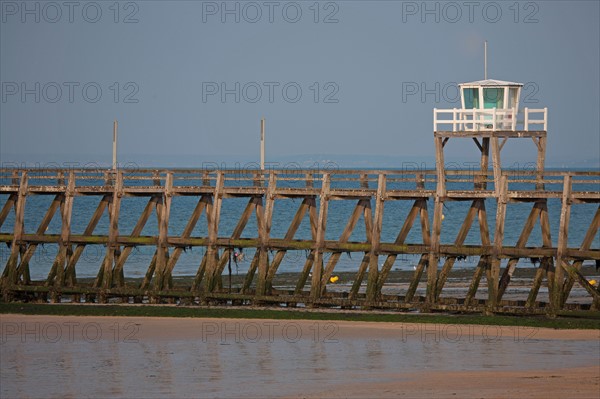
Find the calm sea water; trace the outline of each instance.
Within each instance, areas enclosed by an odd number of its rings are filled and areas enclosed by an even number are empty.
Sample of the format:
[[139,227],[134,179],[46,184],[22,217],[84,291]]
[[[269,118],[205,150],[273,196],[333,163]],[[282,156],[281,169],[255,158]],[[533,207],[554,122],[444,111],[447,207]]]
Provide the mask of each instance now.
[[[381,242],[394,242],[412,205],[412,201],[387,201],[384,210]],[[326,236],[326,240],[338,240],[356,204],[356,200],[334,200],[329,203]],[[597,208],[597,204],[576,204],[572,208],[568,243],[570,247],[579,247]],[[441,239],[443,243],[452,244],[469,208],[470,202],[445,202]],[[301,199],[283,199],[275,201],[271,237],[283,238],[294,215],[301,203]],[[509,204],[507,211],[504,244],[510,246],[515,244],[533,204],[526,203]],[[173,197],[169,230],[169,236],[177,236],[181,234],[197,202],[198,197]],[[249,199],[233,198],[223,200],[218,236],[225,237],[230,236],[238,221]],[[82,234],[99,202],[100,197],[75,197],[72,219],[72,234]],[[124,198],[122,202],[119,223],[120,234],[126,235],[131,232],[149,198]],[[34,233],[54,197],[50,196],[31,196],[27,198],[25,216],[25,232]],[[77,276],[82,277],[96,276],[105,252],[105,247],[101,245],[88,245],[77,266]],[[33,279],[42,279],[46,277],[56,254],[57,245],[48,244],[39,246],[31,262],[31,274]],[[138,246],[131,254],[125,266],[125,276],[130,277],[139,277],[144,275],[154,252],[152,247]],[[197,247],[184,251],[174,270],[174,276],[195,275],[204,253],[204,248]],[[301,271],[307,254],[303,251],[289,251],[279,269],[280,272]],[[556,246],[560,214],[560,200],[549,199],[548,203],[552,241]],[[363,254],[343,254],[335,271],[350,271],[357,270]],[[398,257],[392,269],[411,270],[418,260],[415,256],[405,255]],[[234,272],[245,273],[254,254],[253,249],[245,249],[245,260],[233,265]],[[493,241],[496,207],[495,200],[486,200],[489,226]],[[310,224],[307,214],[296,234],[295,239],[311,239]],[[420,223],[417,218],[406,243],[422,244]],[[365,241],[365,223],[361,217],[349,241]],[[466,244],[480,244],[479,224],[476,219],[466,239]],[[538,222],[528,241],[528,246],[542,246],[541,231]],[[206,219],[203,214],[191,236],[207,237]],[[141,235],[157,235],[158,231],[156,217],[152,215]],[[241,237],[257,237],[257,224],[253,215]],[[59,234],[61,226],[60,217],[57,211],[47,230],[46,234]],[[108,217],[106,211],[93,234],[108,235]],[[14,225],[14,215],[12,212],[0,228],[0,232],[11,233]],[[456,268],[472,268],[478,261],[475,257],[456,262]],[[581,191],[600,191],[598,184],[579,184],[575,189]],[[10,252],[8,246],[1,246],[0,251],[0,262],[4,266]],[[388,189],[409,188],[403,183],[388,183]],[[304,183],[296,182],[279,182],[278,187],[292,187]],[[449,189],[465,189],[472,186],[455,182]],[[560,191],[562,184],[550,184],[546,189]],[[349,187],[348,182],[334,182],[333,187]],[[433,215],[433,201],[428,202],[430,222]],[[4,205],[9,196],[0,194],[0,206]],[[511,189],[532,187],[525,184],[513,184]],[[600,248],[600,238],[597,234],[593,247]],[[525,260],[520,263],[521,267],[533,267]],[[249,182],[234,181],[227,184],[249,184]],[[428,183],[427,189],[434,189],[433,183]],[[88,180],[85,184],[99,184]],[[383,263],[385,257],[381,256],[379,264]],[[201,183],[189,181],[185,184]]]

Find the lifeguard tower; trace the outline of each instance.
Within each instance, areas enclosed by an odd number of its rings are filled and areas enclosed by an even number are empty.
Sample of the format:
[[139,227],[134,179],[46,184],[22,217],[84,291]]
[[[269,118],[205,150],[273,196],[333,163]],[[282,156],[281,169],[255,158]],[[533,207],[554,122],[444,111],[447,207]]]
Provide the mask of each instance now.
[[[481,173],[486,173],[488,169],[490,143],[492,154],[492,164],[496,189],[501,175],[501,162],[500,153],[504,145],[509,138],[531,138],[537,147],[537,157],[536,168],[539,173],[544,170],[547,123],[547,108],[539,109],[519,108],[519,97],[524,84],[487,78],[483,80],[459,84],[461,103],[462,108],[446,109],[434,109],[434,134],[436,149],[436,160],[439,177],[444,177],[444,158],[443,149],[450,138],[470,138],[475,142],[481,153]],[[485,189],[486,185],[482,175],[478,188]]]
[[[502,176],[501,151],[508,139],[515,138],[531,139],[537,148],[535,190],[543,190],[542,176],[544,172],[547,126],[547,108],[539,109],[519,108],[519,100],[523,84],[509,81],[487,79],[487,60],[484,69],[484,80],[470,82],[459,84],[461,108],[445,109],[433,109],[433,124],[436,155],[436,166],[437,182],[429,264],[434,266],[438,264],[444,201],[473,201],[470,211],[455,241],[455,245],[462,245],[475,215],[479,217],[482,245],[492,245],[498,252],[502,247],[504,219],[507,201],[507,179]],[[474,190],[447,190],[446,185],[454,181],[449,178],[451,172],[445,170],[444,155],[444,148],[450,139],[472,139],[481,153],[479,171],[473,170]],[[512,260],[499,279],[500,258],[496,256],[489,260],[483,256],[480,261],[482,267],[478,266],[470,290],[477,287],[484,269],[489,265],[487,278],[489,301],[492,307],[500,300],[516,266],[516,261]],[[492,158],[493,177],[495,197],[497,201],[497,221],[494,242],[490,240],[485,211],[485,194],[480,192],[488,190],[488,176],[490,149]],[[540,221],[543,225],[548,223],[546,201],[535,198],[537,210],[532,210],[529,220],[534,221],[538,210],[541,210]],[[447,258],[437,280],[444,281],[453,264]],[[436,268],[428,268],[428,281],[436,281]],[[543,245],[552,247],[548,234]],[[524,245],[529,234],[527,232],[519,242]],[[436,292],[437,288],[428,286],[428,292]],[[550,263],[543,262],[546,268]]]

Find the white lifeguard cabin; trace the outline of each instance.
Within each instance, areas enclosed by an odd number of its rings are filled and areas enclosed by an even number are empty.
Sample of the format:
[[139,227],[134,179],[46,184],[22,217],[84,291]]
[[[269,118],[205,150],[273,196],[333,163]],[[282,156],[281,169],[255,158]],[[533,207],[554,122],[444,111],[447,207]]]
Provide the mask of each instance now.
[[[444,147],[450,138],[472,138],[481,152],[481,172],[487,171],[490,149],[494,174],[495,187],[498,187],[501,171],[500,152],[508,138],[531,138],[536,145],[538,154],[536,162],[536,168],[538,172],[542,172],[544,168],[547,125],[547,108],[526,108],[520,109],[520,96],[524,84],[508,81],[489,79],[463,83],[458,85],[460,94],[461,108],[445,109],[434,109],[434,135],[436,143],[436,158],[441,180],[444,166]],[[480,187],[485,188],[486,184],[482,183]]]

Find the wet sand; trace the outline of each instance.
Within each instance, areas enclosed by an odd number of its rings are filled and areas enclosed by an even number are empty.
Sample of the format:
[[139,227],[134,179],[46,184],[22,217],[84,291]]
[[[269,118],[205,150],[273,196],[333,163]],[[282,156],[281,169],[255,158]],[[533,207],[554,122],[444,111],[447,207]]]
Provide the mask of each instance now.
[[433,324],[293,320],[199,319],[128,317],[97,317],[0,315],[0,397],[172,397],[191,396],[212,397],[359,398],[388,397],[427,398],[435,397],[480,398],[524,397],[541,398],[599,398],[600,389],[600,330],[560,330],[536,328]]

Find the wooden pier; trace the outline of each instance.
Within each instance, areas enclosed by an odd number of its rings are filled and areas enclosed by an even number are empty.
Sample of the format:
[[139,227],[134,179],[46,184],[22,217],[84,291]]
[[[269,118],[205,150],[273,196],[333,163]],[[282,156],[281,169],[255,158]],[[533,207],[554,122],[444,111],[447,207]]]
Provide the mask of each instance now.
[[[3,300],[99,302],[200,303],[264,304],[319,307],[508,313],[554,313],[564,309],[600,310],[600,291],[590,283],[582,271],[584,261],[600,262],[597,236],[600,225],[600,206],[585,225],[569,223],[572,208],[584,203],[600,204],[600,172],[488,171],[487,166],[479,170],[340,170],[140,170],[40,169],[0,169],[0,229],[11,213],[15,223],[10,234],[0,232],[0,241],[10,248],[0,282]],[[524,258],[541,260],[529,283],[527,300],[508,300],[503,298],[520,263]],[[441,242],[444,203],[466,200],[471,205],[453,242]],[[463,296],[448,294],[446,286],[456,261],[466,256],[478,258]],[[202,247],[204,254],[196,272],[185,284],[174,284],[172,276],[184,249]],[[397,256],[415,256],[415,269],[407,287],[392,295],[386,292]],[[29,264],[39,245],[58,245],[58,251],[46,279],[32,282]],[[328,206],[334,201],[352,201],[354,208],[338,240],[325,239],[331,216]],[[329,282],[343,253],[360,254],[354,258],[362,259],[347,289],[333,289]],[[77,279],[78,262],[87,245],[102,245],[105,251],[95,279]],[[246,276],[232,287],[224,271],[236,249],[256,249]],[[382,227],[387,203],[401,200],[411,205],[405,219],[392,221],[398,233],[394,241],[382,242]],[[294,287],[277,286],[276,277],[289,252],[303,250],[308,254],[303,266],[296,271]],[[143,280],[128,279],[128,260],[134,248],[149,245],[155,250]],[[223,236],[219,229],[225,202],[232,198],[247,198],[247,203],[231,235]],[[29,212],[27,200],[39,194],[53,197],[36,231],[25,231],[25,216]],[[72,214],[78,211],[79,197],[95,197],[98,204],[82,235],[72,233]],[[178,208],[179,197],[193,197],[196,205],[180,236],[170,234],[171,219]],[[275,236],[271,233],[278,201],[298,208],[284,235]],[[147,202],[132,231],[126,231],[120,226],[128,213],[125,197],[147,198]],[[558,237],[552,237],[548,200],[561,203]],[[517,203],[531,204],[529,215],[525,221],[507,218],[507,209]],[[536,247],[528,246],[528,238],[539,221],[544,245]],[[473,222],[478,221],[480,240],[479,245],[464,244]],[[515,246],[504,245],[505,230],[521,229],[520,236]],[[568,247],[568,235],[576,229],[586,234],[578,247]],[[569,296],[574,287],[587,293],[587,303],[570,303]],[[45,233],[57,211],[61,221],[60,235]],[[361,217],[365,227],[365,239],[349,241]],[[104,213],[109,217],[108,234],[93,234]],[[310,239],[295,238],[304,219],[309,219]],[[408,243],[409,231],[419,225],[421,240]],[[144,226],[155,223],[157,234],[143,237]],[[537,300],[540,287],[548,287],[548,302]],[[208,234],[194,237],[193,230],[203,223]],[[254,213],[257,227],[253,233],[245,228]],[[440,150],[444,139],[442,134],[435,136]],[[495,209],[495,214],[486,213],[487,208]]]

